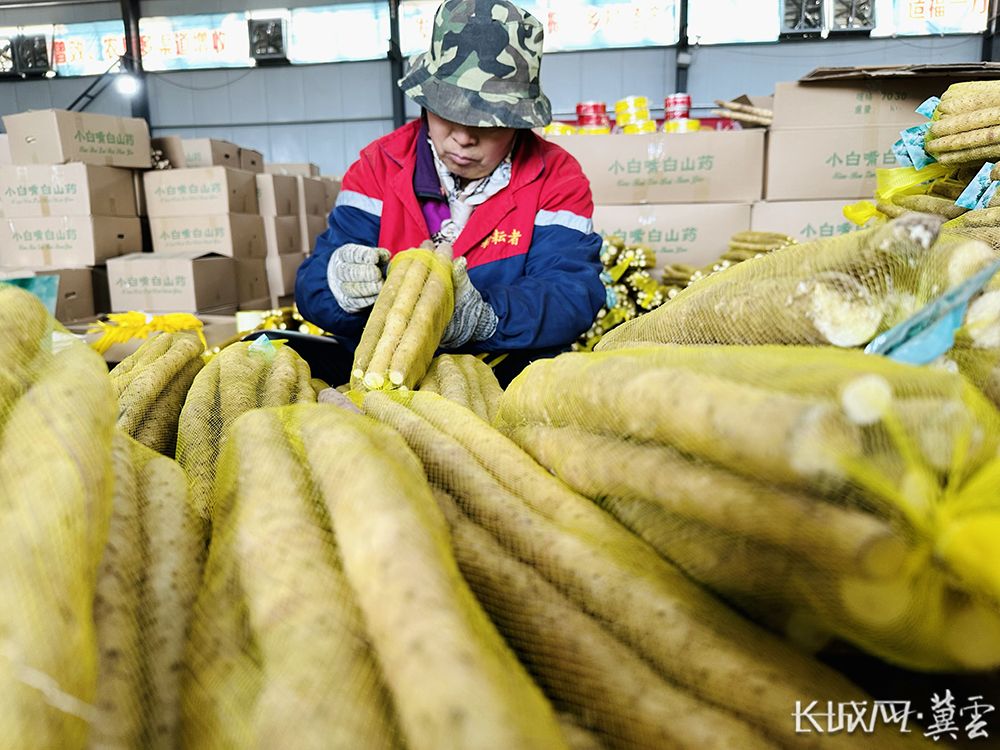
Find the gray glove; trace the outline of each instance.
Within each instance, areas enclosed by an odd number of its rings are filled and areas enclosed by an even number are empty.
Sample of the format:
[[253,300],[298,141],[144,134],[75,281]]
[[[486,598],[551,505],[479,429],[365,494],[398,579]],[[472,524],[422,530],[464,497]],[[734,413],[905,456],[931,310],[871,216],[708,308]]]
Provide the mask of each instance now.
[[466,258],[462,257],[453,262],[452,272],[455,302],[454,311],[441,339],[440,346],[447,349],[458,348],[472,341],[482,341],[494,335],[498,325],[498,317],[493,309],[483,298],[481,294],[473,285],[468,276]]
[[382,248],[375,248],[352,243],[348,243],[335,250],[330,259],[327,270],[328,284],[337,302],[345,312],[356,313],[373,305],[383,284],[384,268],[390,257],[389,252]]

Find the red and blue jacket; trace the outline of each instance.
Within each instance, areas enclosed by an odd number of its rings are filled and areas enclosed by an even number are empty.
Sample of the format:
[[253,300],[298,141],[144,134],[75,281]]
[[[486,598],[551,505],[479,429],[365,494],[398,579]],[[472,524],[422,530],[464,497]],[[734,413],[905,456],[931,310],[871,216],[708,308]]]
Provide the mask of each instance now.
[[[599,274],[601,238],[592,230],[593,205],[588,182],[574,158],[561,148],[528,131],[521,132],[513,154],[510,184],[476,208],[454,245],[455,257],[466,256],[470,280],[498,315],[497,332],[489,339],[463,348],[468,351],[548,350],[568,347],[593,321],[606,296]],[[339,307],[327,283],[327,265],[337,248],[347,243],[387,248],[392,254],[417,246],[430,237],[430,211],[424,210],[414,183],[422,138],[426,137],[422,120],[416,120],[368,145],[345,175],[337,202],[328,219],[328,227],[298,271],[295,292],[298,309],[308,321],[356,345],[370,311],[351,314]]]

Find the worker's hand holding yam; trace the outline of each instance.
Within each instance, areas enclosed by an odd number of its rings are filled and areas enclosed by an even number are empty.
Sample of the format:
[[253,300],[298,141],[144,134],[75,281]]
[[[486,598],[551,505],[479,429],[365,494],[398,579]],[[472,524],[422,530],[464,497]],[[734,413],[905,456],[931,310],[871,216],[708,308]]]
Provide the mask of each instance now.
[[441,347],[447,349],[459,348],[470,342],[484,340],[490,338],[496,330],[498,318],[495,312],[471,282],[468,275],[465,256],[453,261],[452,277],[455,297],[454,312],[441,339]]

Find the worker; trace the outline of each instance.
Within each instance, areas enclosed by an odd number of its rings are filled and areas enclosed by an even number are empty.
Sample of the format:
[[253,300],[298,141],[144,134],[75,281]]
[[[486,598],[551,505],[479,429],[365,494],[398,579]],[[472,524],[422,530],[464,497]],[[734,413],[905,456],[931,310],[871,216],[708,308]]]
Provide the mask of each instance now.
[[531,358],[564,350],[591,325],[605,298],[599,255],[602,240],[592,230],[592,201],[589,184],[578,164],[565,150],[531,132],[551,122],[551,106],[539,83],[543,30],[536,18],[505,0],[445,0],[436,12],[430,51],[415,57],[407,74],[398,82],[405,94],[423,109],[420,118],[371,143],[348,170],[326,230],[298,271],[295,297],[304,318],[355,347],[382,284],[390,257],[429,239],[453,245],[455,308],[441,341],[441,350],[475,352],[515,352],[521,367]]

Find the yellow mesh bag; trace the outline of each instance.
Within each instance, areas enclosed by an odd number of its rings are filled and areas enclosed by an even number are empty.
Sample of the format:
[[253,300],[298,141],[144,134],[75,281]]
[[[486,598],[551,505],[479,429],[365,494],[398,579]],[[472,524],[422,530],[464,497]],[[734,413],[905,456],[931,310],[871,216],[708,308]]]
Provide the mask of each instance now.
[[176,457],[189,479],[192,502],[206,522],[210,523],[213,515],[212,494],[217,459],[226,430],[243,413],[256,408],[279,406],[293,403],[317,401],[309,367],[297,353],[280,341],[272,341],[262,334],[256,341],[233,343],[221,350],[195,377],[187,393],[178,419],[176,447]]
[[687,344],[802,344],[853,347],[864,345],[1000,256],[1000,251],[986,244],[951,235],[939,237],[942,217],[926,214],[910,214],[882,226],[846,235],[779,249],[693,283],[665,305],[608,333],[596,348],[599,352],[643,342]]
[[[607,747],[756,747],[793,745],[801,741],[787,713],[803,693],[822,700],[865,700],[864,693],[841,676],[740,616],[691,580],[603,510],[559,481],[507,438],[462,407],[432,393],[410,393],[371,392],[364,397],[364,412],[397,430],[420,460],[452,528],[452,542],[460,568],[482,603],[554,704]],[[907,736],[865,737],[865,747],[909,746]],[[845,738],[809,737],[814,747],[840,746]],[[596,355],[578,354],[584,361]]]
[[982,291],[970,300],[962,326],[956,331],[952,348],[934,364],[949,369],[958,371],[981,390],[988,399],[1000,408],[1000,272],[987,283]]
[[204,342],[194,334],[167,332],[154,335],[131,355],[122,360],[110,373],[118,401],[119,409],[118,428],[144,445],[172,458],[175,453],[178,419],[188,391],[195,377],[203,366]]
[[[3,747],[561,748],[917,747],[919,735],[879,726],[875,734],[798,734],[793,716],[798,701],[869,701],[866,692],[777,633],[814,645],[833,634],[900,663],[932,668],[983,669],[995,664],[999,471],[997,413],[953,371],[909,368],[834,350],[654,347],[536,363],[500,401],[500,424],[526,451],[481,417],[469,385],[484,366],[456,357],[468,388],[455,402],[431,392],[443,379],[434,369],[425,389],[341,393],[311,379],[304,363],[288,348],[261,341],[227,346],[194,376],[178,420],[177,463],[113,429],[118,419],[139,437],[150,422],[172,423],[177,400],[165,397],[174,379],[201,355],[168,355],[182,339],[155,337],[140,356],[110,376],[99,357],[65,333],[24,292],[0,290],[0,496],[6,606],[0,616],[0,680]],[[844,590],[874,613],[861,626],[844,615]],[[903,606],[905,624],[881,615]],[[811,584],[804,596],[788,597],[804,579]],[[914,600],[928,622],[912,621]]]
[[833,635],[900,665],[921,670],[974,670],[1000,667],[1000,557],[986,549],[974,560],[956,539],[976,537],[977,550],[1000,514],[1000,414],[959,375],[831,348],[653,346],[586,356],[570,354],[529,366],[506,390],[496,422],[544,466],[600,505],[689,574],[769,625],[814,645]]
[[216,495],[217,519],[190,641],[184,714],[184,743],[189,747],[410,748],[557,748],[563,746],[554,712],[501,639],[464,584],[450,551],[447,528],[417,461],[398,434],[362,416],[329,405],[315,404],[252,411],[235,421],[225,444]]
[[444,354],[434,358],[427,372],[418,384],[418,390],[436,393],[468,408],[486,421],[491,421],[496,413],[503,392],[491,368],[477,357],[470,355],[452,355]]
[[965,343],[958,343],[947,355],[947,360],[954,363],[962,374],[971,382],[976,385],[993,404],[1000,409],[1000,347],[994,348],[981,348],[969,346]]
[[6,598],[0,613],[0,732],[6,747],[82,748],[86,745],[97,680],[97,648],[92,614],[95,584],[111,508],[111,445],[116,410],[104,360],[56,324],[36,297],[13,287],[0,284],[0,478],[1,530],[4,561],[0,569],[0,589]]
[[177,748],[180,725],[180,681],[189,620],[197,592],[203,547],[200,522],[188,502],[186,478],[174,461],[145,447],[122,433],[116,434],[113,446],[114,492],[108,538],[98,574],[93,614],[99,655],[95,715],[90,738],[91,746],[131,748]]
[[454,309],[454,293],[452,271],[452,247],[444,242],[435,249],[429,241],[424,246],[397,253],[390,263],[386,279],[369,316],[356,351],[352,369],[351,386],[358,389],[414,388],[427,371]]

